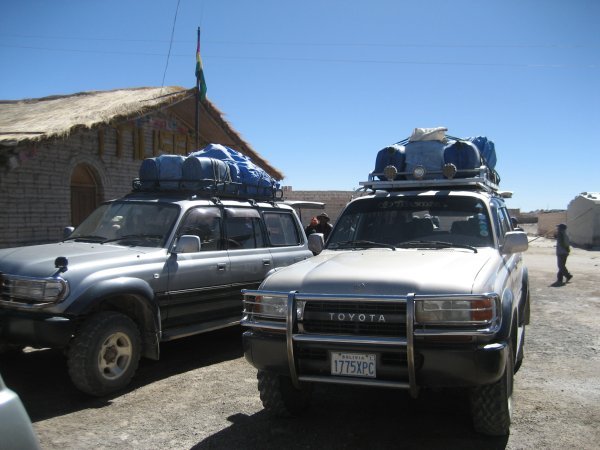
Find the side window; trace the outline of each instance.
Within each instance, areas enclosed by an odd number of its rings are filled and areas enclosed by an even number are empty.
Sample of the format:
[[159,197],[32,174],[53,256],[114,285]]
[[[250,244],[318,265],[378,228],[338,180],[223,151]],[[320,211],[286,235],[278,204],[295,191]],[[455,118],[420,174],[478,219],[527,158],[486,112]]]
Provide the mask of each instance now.
[[292,246],[299,245],[301,242],[300,234],[294,218],[292,214],[287,212],[264,212],[263,215],[269,239],[270,245],[274,247],[281,246]]
[[225,230],[227,238],[227,245],[230,250],[240,249],[259,248],[265,247],[265,242],[262,229],[260,216],[256,210],[250,209],[238,209],[226,208]]
[[499,207],[497,210],[498,219],[498,223],[499,227],[498,226],[499,234],[498,238],[501,245],[504,241],[504,237],[506,233],[512,230],[512,228],[507,210],[503,207]]
[[199,207],[191,210],[186,216],[183,221],[180,229],[177,235],[194,235],[199,237],[201,242],[201,251],[213,251],[222,249],[221,240],[221,213],[218,207]]

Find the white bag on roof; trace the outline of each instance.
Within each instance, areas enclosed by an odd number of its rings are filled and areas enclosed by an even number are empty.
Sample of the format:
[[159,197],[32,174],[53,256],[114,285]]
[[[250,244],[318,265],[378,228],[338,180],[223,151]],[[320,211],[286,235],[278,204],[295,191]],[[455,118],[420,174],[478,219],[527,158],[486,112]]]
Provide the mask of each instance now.
[[415,128],[412,134],[409,139],[409,142],[424,141],[437,141],[444,142],[446,139],[445,133],[449,130],[445,127],[437,127],[433,128]]

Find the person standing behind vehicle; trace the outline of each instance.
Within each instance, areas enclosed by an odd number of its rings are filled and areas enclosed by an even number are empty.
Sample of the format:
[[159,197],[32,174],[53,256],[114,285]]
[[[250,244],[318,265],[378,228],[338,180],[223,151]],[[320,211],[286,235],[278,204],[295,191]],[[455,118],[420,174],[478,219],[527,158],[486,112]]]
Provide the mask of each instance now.
[[317,216],[318,222],[319,222],[315,230],[319,233],[323,233],[324,237],[324,241],[327,241],[327,239],[332,230],[333,226],[331,225],[329,216],[325,213],[321,213],[321,214]]
[[317,229],[319,222],[316,216],[312,217],[310,222],[308,226],[305,229],[305,233],[307,237],[311,234],[317,232]]
[[558,270],[557,279],[554,285],[559,286],[564,284],[563,278],[566,278],[567,283],[574,276],[567,270],[566,263],[570,250],[570,241],[566,231],[567,227],[566,225],[561,223],[562,224],[557,225],[557,231],[556,250]]

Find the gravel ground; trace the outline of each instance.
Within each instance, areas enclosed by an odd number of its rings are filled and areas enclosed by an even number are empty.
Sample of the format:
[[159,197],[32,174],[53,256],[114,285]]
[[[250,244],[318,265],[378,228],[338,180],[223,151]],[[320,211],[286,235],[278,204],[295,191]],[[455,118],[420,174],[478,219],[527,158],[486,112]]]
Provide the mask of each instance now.
[[475,449],[598,449],[600,440],[600,332],[600,252],[574,249],[567,264],[575,278],[565,286],[552,288],[556,270],[552,239],[535,238],[524,257],[529,267],[532,299],[532,323],[527,329],[525,361],[515,380],[513,424],[509,438],[486,438],[472,432],[465,394],[461,392],[424,392],[416,401],[403,392],[365,388],[317,387],[312,407],[304,417],[292,420],[272,420],[263,412],[257,390],[255,370],[243,359],[240,328],[189,338],[163,346],[161,362],[143,361],[130,389],[119,395],[101,399],[90,398],[74,389],[69,381],[65,360],[60,352],[49,350],[28,351],[17,356],[0,360],[0,369],[6,383],[22,397],[44,449],[262,449],[277,448],[300,449],[336,448]]

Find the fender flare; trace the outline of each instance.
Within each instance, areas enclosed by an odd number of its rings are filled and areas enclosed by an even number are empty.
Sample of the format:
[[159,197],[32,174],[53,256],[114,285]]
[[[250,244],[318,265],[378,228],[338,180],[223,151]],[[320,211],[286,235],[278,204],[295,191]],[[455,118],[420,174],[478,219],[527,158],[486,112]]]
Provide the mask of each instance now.
[[[142,336],[143,346],[143,355],[151,359],[159,359],[159,344],[161,331],[161,315],[155,293],[148,283],[140,278],[124,277],[119,277],[100,281],[92,285],[68,307],[65,313],[73,317],[84,317],[96,311],[109,309],[121,312],[127,315],[139,325]],[[118,303],[117,298],[127,298],[126,302]]]
[[530,324],[530,296],[529,281],[528,270],[526,266],[523,270],[522,289],[522,295],[520,300],[519,309],[519,326],[526,325]]
[[519,319],[518,302],[516,302],[511,289],[505,288],[501,297],[502,319],[500,328],[498,334],[499,338],[508,342],[512,339],[513,329]]

